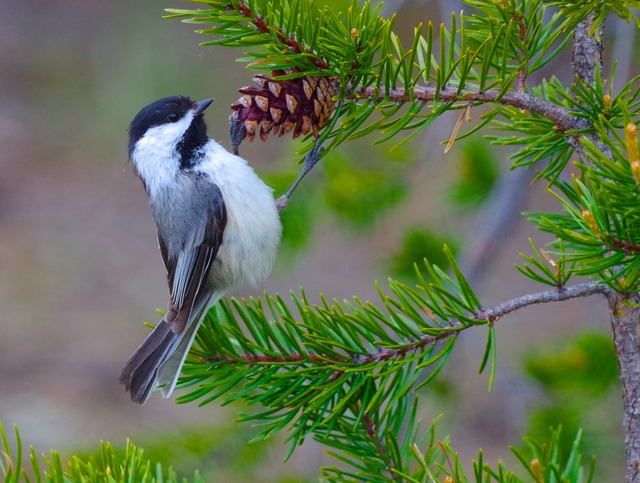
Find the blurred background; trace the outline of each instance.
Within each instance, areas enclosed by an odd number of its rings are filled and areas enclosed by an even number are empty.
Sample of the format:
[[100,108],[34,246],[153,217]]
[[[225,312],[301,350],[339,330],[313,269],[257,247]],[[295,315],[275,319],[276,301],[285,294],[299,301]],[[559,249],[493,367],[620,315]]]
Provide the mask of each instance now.
[[[121,366],[149,331],[142,322],[156,320],[155,308],[165,308],[167,291],[153,224],[142,188],[127,163],[127,126],[139,108],[160,97],[177,94],[217,98],[207,113],[210,135],[228,147],[228,105],[238,98],[237,89],[251,83],[252,73],[236,61],[240,50],[197,46],[207,38],[193,34],[191,26],[162,18],[164,8],[188,6],[179,0],[97,1],[1,0],[0,25],[0,420],[8,431],[17,423],[24,441],[40,453],[55,449],[64,455],[96,451],[102,439],[123,447],[127,437],[145,448],[145,453],[171,463],[186,477],[199,467],[208,481],[245,481],[260,474],[260,481],[318,481],[318,465],[335,464],[316,443],[304,444],[285,465],[282,461],[289,447],[279,441],[245,445],[257,431],[247,424],[231,423],[240,407],[178,405],[154,396],[143,408],[131,403],[117,379]],[[319,165],[298,189],[285,216],[285,237],[273,275],[259,289],[233,294],[237,296],[261,295],[262,291],[285,294],[302,286],[310,297],[377,299],[374,281],[395,277],[411,282],[413,262],[426,256],[440,264],[443,242],[451,245],[468,271],[485,307],[541,288],[515,272],[520,252],[530,253],[527,238],[548,241],[524,222],[520,211],[560,210],[540,182],[530,188],[531,172],[509,172],[509,152],[496,150],[478,136],[460,142],[445,156],[442,151],[456,121],[457,113],[441,119],[416,140],[393,150],[393,143],[372,147],[373,139],[343,145]],[[520,445],[523,435],[548,436],[548,427],[563,421],[567,441],[583,426],[585,454],[597,454],[598,469],[612,482],[623,474],[621,403],[604,299],[592,298],[519,311],[498,322],[498,371],[493,392],[487,392],[487,376],[477,374],[484,346],[484,333],[463,333],[452,359],[436,383],[422,393],[424,424],[444,413],[437,433],[450,436],[467,468],[481,447],[488,462],[504,459],[516,468],[507,445]],[[297,143],[287,137],[242,144],[241,152],[280,195],[297,172]],[[418,21],[449,22],[451,12],[463,8],[457,1],[418,0],[389,2],[382,14],[399,13],[395,31],[410,34]],[[614,88],[629,80],[637,61],[633,28],[613,19],[607,25],[607,73],[613,59],[620,60]],[[545,73],[570,82],[567,57],[549,65]]]

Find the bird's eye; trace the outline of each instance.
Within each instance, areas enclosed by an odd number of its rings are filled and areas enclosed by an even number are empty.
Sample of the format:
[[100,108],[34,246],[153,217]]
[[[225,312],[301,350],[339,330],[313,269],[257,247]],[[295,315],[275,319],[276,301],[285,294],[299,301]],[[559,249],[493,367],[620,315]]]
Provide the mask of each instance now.
[[179,115],[176,113],[171,113],[167,115],[167,120],[173,123],[177,122],[179,119]]

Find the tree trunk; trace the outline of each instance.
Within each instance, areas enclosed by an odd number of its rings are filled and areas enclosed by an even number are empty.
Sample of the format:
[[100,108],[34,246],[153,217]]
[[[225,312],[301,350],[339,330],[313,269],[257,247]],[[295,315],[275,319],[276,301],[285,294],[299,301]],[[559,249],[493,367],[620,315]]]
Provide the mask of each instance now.
[[618,294],[612,293],[609,298],[609,302],[612,313],[611,320],[613,335],[620,371],[623,389],[624,417],[625,442],[627,462],[627,482],[634,483],[640,483],[640,298],[636,296],[628,300]]

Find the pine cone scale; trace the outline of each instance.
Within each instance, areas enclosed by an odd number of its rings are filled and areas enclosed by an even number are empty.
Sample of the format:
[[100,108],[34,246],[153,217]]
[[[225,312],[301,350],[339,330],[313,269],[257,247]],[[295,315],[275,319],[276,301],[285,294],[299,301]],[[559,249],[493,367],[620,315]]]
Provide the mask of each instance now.
[[[311,132],[317,139],[319,131],[331,116],[335,106],[333,98],[338,91],[336,77],[313,77],[309,76],[293,79],[279,80],[258,74],[252,79],[258,87],[247,86],[238,90],[243,95],[229,107],[234,111],[229,118],[238,123],[246,136],[252,142],[257,133],[264,142],[272,132],[281,136],[292,133],[293,139]],[[274,76],[292,73],[283,71],[273,71]]]

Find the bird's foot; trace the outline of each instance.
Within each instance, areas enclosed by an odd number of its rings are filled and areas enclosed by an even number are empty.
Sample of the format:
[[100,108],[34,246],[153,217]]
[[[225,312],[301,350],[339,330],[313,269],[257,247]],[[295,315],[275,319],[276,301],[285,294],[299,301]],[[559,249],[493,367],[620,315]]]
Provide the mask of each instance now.
[[246,137],[246,129],[243,122],[240,121],[235,113],[230,116],[229,120],[229,124],[230,142],[233,150],[233,154],[239,155],[239,146]]
[[311,171],[321,157],[325,149],[317,142],[316,145],[306,154],[302,169],[298,177],[286,193],[275,201],[279,212],[283,211],[286,207],[289,199],[299,184],[309,171]]

